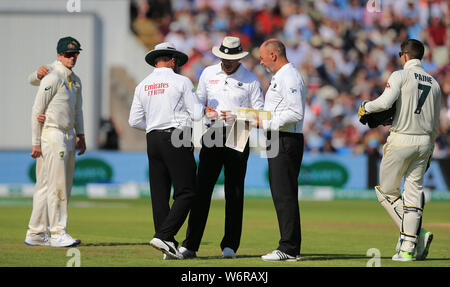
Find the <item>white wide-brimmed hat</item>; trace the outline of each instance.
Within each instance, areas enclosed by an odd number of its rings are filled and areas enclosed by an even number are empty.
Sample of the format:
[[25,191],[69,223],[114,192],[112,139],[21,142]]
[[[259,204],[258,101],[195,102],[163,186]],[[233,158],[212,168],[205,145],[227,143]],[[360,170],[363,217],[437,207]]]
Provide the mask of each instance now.
[[219,58],[223,59],[232,60],[238,60],[243,58],[248,55],[248,52],[242,50],[242,49],[239,37],[235,37],[228,36],[224,38],[222,43],[220,47],[214,46],[212,49],[212,53]]
[[176,49],[172,43],[168,42],[164,42],[155,46],[154,50],[150,50],[145,57],[145,61],[150,65],[155,67],[155,59],[158,57],[166,55],[174,55],[178,59],[177,63],[180,67],[187,63],[188,59],[188,56],[184,53],[180,51],[176,50]]

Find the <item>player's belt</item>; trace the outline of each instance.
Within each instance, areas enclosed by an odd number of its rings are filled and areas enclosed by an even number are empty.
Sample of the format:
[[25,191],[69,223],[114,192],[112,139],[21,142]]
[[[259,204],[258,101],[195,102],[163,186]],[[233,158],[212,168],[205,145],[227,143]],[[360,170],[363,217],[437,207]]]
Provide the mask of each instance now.
[[45,124],[43,128],[51,128],[60,130],[66,133],[72,131],[73,129],[73,127],[69,128],[64,128],[59,126],[53,125],[50,124],[50,125],[47,124],[46,126]]
[[[288,137],[299,138],[303,137],[303,133],[290,132],[278,131],[278,136],[281,137]],[[272,133],[271,131],[267,131],[265,134],[266,137],[269,141],[272,137]]]

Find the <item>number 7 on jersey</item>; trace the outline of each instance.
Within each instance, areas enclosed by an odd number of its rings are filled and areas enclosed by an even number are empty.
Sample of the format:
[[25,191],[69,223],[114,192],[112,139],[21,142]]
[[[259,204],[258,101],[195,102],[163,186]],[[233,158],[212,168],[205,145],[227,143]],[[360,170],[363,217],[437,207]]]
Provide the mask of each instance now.
[[422,107],[431,89],[431,86],[425,85],[423,85],[419,83],[418,85],[418,89],[421,91],[421,95],[420,93],[418,104],[414,113],[416,114],[420,114],[421,112]]

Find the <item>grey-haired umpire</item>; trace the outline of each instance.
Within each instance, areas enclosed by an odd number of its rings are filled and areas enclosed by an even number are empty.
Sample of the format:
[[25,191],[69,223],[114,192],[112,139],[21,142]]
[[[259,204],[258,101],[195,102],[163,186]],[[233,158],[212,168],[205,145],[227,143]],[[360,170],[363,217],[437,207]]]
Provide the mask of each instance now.
[[[408,39],[401,44],[399,56],[404,70],[394,71],[389,78],[385,89],[381,96],[372,101],[362,103],[358,112],[360,119],[364,115],[383,111],[389,109],[395,102],[395,112],[389,136],[383,150],[383,155],[380,167],[380,186],[374,187],[379,201],[386,210],[400,230],[399,240],[392,260],[399,261],[412,261],[415,253],[416,260],[422,260],[426,258],[433,237],[432,233],[422,228],[422,215],[425,203],[423,188],[424,175],[430,163],[437,134],[439,120],[441,97],[440,87],[436,80],[423,69],[421,61],[424,54],[424,46],[420,41],[413,39]],[[403,194],[399,188],[404,177],[404,189]]]
[[[155,67],[153,71],[136,87],[129,117],[129,126],[146,131],[150,186],[155,232],[154,238],[150,241],[150,245],[165,253],[165,258],[184,259],[177,247],[175,236],[183,224],[189,212],[196,190],[195,180],[196,174],[196,164],[193,152],[193,145],[187,146],[174,143],[173,140],[184,136],[171,137],[175,132],[178,136],[192,127],[192,120],[199,120],[203,116],[204,108],[195,94],[192,82],[186,77],[173,72],[188,61],[188,56],[174,47],[171,43],[165,42],[158,45],[144,57],[147,63]],[[174,201],[170,208],[169,202],[172,183],[174,192],[173,197]]]

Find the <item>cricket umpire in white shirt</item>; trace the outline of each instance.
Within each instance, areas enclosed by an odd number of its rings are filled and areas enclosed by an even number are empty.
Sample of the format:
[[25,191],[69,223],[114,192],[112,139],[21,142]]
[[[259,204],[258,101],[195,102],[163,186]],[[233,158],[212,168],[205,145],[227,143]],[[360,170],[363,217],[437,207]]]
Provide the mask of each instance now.
[[[53,70],[40,81],[40,86],[33,105],[31,122],[32,126],[32,151],[30,155],[38,160],[37,175],[37,181],[33,198],[33,209],[25,241],[29,245],[50,245],[54,247],[65,247],[77,245],[80,241],[71,237],[66,231],[68,215],[67,208],[72,186],[75,161],[75,150],[80,149],[79,155],[83,154],[86,149],[84,134],[82,106],[81,83],[79,78],[72,70],[76,63],[81,49],[80,44],[77,40],[71,37],[64,37],[59,40],[57,46],[57,60],[53,65]],[[46,120],[42,127],[38,121],[37,116],[44,113]],[[49,230],[52,237],[46,236]]]
[[271,111],[272,115],[271,120],[263,120],[257,119],[251,124],[267,131],[268,144],[268,150],[273,148],[273,145],[278,145],[278,153],[273,156],[268,156],[269,178],[270,188],[278,219],[281,238],[277,249],[261,257],[265,261],[297,260],[300,254],[301,236],[300,216],[298,200],[298,178],[304,150],[303,123],[305,108],[305,86],[299,71],[288,61],[284,44],[276,39],[269,39],[260,46],[260,63],[273,74],[270,86],[265,96],[264,110]]
[[263,109],[264,101],[261,86],[256,76],[244,67],[239,61],[249,54],[241,48],[240,38],[234,37],[225,37],[220,46],[212,47],[212,53],[220,59],[219,63],[205,68],[200,77],[197,92],[202,104],[211,108],[209,112],[212,124],[202,138],[202,146],[199,156],[199,163],[197,179],[198,189],[198,194],[190,213],[186,237],[180,249],[185,258],[195,257],[199,247],[205,228],[210,207],[211,199],[214,187],[223,167],[225,180],[224,186],[225,200],[225,231],[220,246],[224,258],[234,258],[239,247],[242,229],[244,194],[244,184],[249,154],[249,147],[248,143],[243,152],[240,152],[225,146],[225,142],[234,120],[238,107],[258,109]]
[[[412,261],[415,253],[416,260],[422,260],[426,258],[433,237],[432,233],[421,227],[424,207],[423,179],[431,159],[438,130],[441,99],[441,93],[439,83],[423,69],[421,61],[424,54],[424,46],[420,41],[413,39],[407,39],[401,45],[400,55],[403,70],[393,72],[389,78],[385,89],[381,96],[372,101],[362,103],[358,112],[360,118],[364,115],[383,111],[389,109],[395,104],[395,111],[389,137],[383,148],[383,155],[380,167],[380,186],[376,186],[375,190],[379,201],[386,210],[400,230],[400,235],[395,254],[391,259],[397,261]],[[404,177],[404,190],[401,194],[400,185]]]
[[[174,47],[171,43],[166,42],[157,45],[145,57],[146,62],[156,68],[136,87],[129,117],[129,126],[146,131],[150,186],[155,232],[154,238],[150,241],[150,245],[161,251],[167,256],[176,259],[184,259],[177,248],[177,243],[175,236],[185,221],[191,207],[191,204],[196,192],[196,164],[193,152],[193,145],[179,145],[184,135],[192,125],[192,120],[198,120],[202,118],[204,110],[196,95],[192,82],[186,77],[174,72],[188,61],[188,56]],[[172,183],[174,192],[173,197],[174,201],[170,208],[169,202]]]

